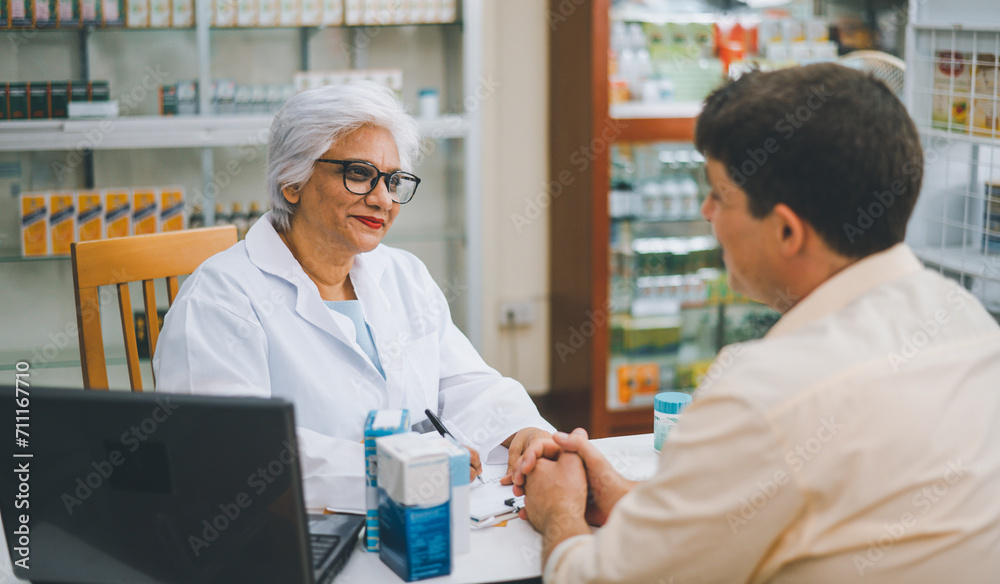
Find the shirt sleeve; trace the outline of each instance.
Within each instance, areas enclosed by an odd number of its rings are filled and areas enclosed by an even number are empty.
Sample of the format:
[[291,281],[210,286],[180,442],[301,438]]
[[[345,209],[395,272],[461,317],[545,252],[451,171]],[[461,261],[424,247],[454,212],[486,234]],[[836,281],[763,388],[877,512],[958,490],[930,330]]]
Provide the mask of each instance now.
[[[759,411],[739,398],[714,393],[695,401],[685,413],[665,444],[656,474],[648,481],[641,483],[619,501],[604,527],[596,533],[562,541],[550,557],[544,573],[546,584],[614,582],[706,582],[731,583],[766,580],[769,575],[756,573],[794,518],[804,509],[804,496],[797,477],[784,459],[791,448]],[[618,468],[628,464],[627,460],[610,461]]]
[[475,447],[485,459],[511,435],[526,427],[536,427],[553,433],[555,429],[540,414],[522,384],[511,378],[503,376],[485,362],[467,338],[452,321],[446,298],[421,263],[423,279],[434,304],[444,307],[437,314],[437,328],[439,332],[440,372],[438,403],[444,423],[460,442]]

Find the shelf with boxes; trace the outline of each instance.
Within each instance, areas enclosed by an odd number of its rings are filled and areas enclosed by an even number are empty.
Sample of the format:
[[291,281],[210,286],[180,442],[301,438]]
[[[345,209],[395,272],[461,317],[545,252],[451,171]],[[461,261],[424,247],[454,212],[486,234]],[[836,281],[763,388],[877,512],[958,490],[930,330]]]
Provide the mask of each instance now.
[[[435,24],[456,22],[458,14],[457,0],[415,0],[388,2],[381,0],[210,0],[208,13],[210,26],[220,28],[306,27]],[[59,30],[87,28],[193,28],[197,20],[196,0],[3,0],[0,4],[0,28],[17,29]]]
[[922,139],[925,153],[924,185],[907,232],[907,241],[925,263],[958,280],[977,297],[996,318],[1000,319],[1000,82],[1000,27],[969,23],[939,23],[920,20],[923,15],[919,10],[908,28],[907,54],[906,101]]
[[[35,120],[0,123],[0,151],[53,150],[67,150],[85,148],[92,150],[184,148],[258,145],[265,143],[272,118],[270,114],[238,114],[211,116],[133,116],[107,119]],[[446,115],[430,119],[418,119],[422,136],[429,139],[454,139],[466,137],[470,129],[469,117],[462,115]]]
[[[415,22],[373,11],[373,2],[346,2],[342,25],[293,23],[282,26],[225,27],[212,24],[213,1],[193,0],[193,24],[164,29],[89,25],[70,33],[58,28],[0,29],[0,41],[19,43],[15,60],[0,64],[0,80],[25,82],[37,77],[34,62],[44,63],[54,79],[87,80],[90,76],[109,80],[111,100],[122,100],[121,116],[110,118],[31,119],[0,122],[0,164],[17,165],[14,178],[0,178],[0,188],[27,192],[106,191],[117,185],[132,190],[147,184],[183,185],[190,219],[195,203],[200,203],[205,224],[215,224],[216,203],[222,204],[220,215],[231,215],[236,203],[245,212],[255,200],[259,211],[266,207],[262,156],[274,110],[285,99],[253,99],[254,88],[294,85],[294,72],[308,73],[309,87],[334,80],[350,66],[350,76],[396,69],[407,73],[401,98],[410,106],[417,105],[417,87],[439,87],[442,104],[437,115],[417,116],[423,143],[418,170],[424,180],[419,206],[409,207],[385,242],[418,254],[444,290],[460,285],[464,293],[449,298],[454,319],[475,344],[481,335],[482,238],[480,228],[481,107],[468,107],[471,99],[478,106],[482,82],[482,12],[480,0],[464,0],[453,15]],[[0,209],[7,218],[0,226],[3,318],[19,334],[0,335],[0,355],[29,357],[36,348],[44,357],[38,364],[58,370],[59,380],[78,379],[72,333],[53,357],[42,351],[68,322],[75,322],[68,263],[63,256],[21,258],[18,241],[19,197],[2,197]],[[232,109],[214,108],[212,92],[198,93],[195,115],[160,116],[156,88],[186,79],[204,87],[229,83]],[[124,95],[141,85],[149,97],[133,108]],[[145,67],[159,65],[170,74],[147,85]],[[392,2],[392,6],[437,7],[456,4],[439,2]],[[251,88],[252,112],[237,98],[242,86]],[[65,164],[71,168],[65,175],[51,169]],[[0,20],[9,23],[9,11]]]

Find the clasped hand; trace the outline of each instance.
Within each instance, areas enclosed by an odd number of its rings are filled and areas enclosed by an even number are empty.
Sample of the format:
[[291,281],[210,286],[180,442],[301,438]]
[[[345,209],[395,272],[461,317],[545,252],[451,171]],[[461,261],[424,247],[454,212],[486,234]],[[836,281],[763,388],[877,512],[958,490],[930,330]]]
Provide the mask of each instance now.
[[526,507],[521,512],[521,517],[530,521],[535,528],[544,534],[552,522],[570,517],[584,519],[588,525],[599,526],[604,524],[618,500],[630,490],[636,483],[621,476],[589,440],[586,430],[578,428],[569,435],[559,431],[549,439],[533,441],[526,450],[513,478],[515,496],[526,495]]

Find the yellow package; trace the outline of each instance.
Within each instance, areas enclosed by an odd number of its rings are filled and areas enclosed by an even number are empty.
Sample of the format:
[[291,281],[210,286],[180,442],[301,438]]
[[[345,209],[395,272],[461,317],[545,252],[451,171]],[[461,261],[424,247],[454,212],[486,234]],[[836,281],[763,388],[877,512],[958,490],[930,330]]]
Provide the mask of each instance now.
[[74,240],[76,229],[75,197],[73,192],[55,192],[49,194],[49,227],[51,255],[70,255],[70,247]]
[[42,193],[26,193],[21,195],[21,244],[23,257],[36,257],[48,255],[48,246],[47,221],[48,217],[47,196]]
[[76,241],[90,241],[102,238],[104,229],[103,194],[99,191],[78,191],[76,197],[77,221],[77,234]]
[[164,232],[171,231],[176,231],[184,229],[186,223],[185,218],[185,192],[183,187],[168,187],[160,189],[160,231]]
[[129,236],[131,232],[131,193],[126,190],[109,190],[105,192],[105,237],[110,238]]
[[158,229],[158,213],[157,194],[154,189],[134,189],[132,199],[132,234],[137,235],[156,233]]

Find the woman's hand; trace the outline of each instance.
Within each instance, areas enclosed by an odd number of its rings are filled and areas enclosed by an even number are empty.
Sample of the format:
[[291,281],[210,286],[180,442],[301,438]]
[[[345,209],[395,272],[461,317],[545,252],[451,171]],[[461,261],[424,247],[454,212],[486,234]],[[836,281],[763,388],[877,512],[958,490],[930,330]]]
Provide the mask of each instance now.
[[506,485],[513,484],[513,475],[520,465],[523,457],[529,450],[532,444],[541,441],[551,440],[551,434],[544,430],[532,427],[528,427],[520,430],[516,433],[509,437],[501,445],[508,447],[508,467],[506,473],[501,479],[501,484]]
[[476,477],[482,473],[482,467],[480,457],[478,451],[477,451],[471,447],[462,445],[470,452],[470,483],[475,481]]

